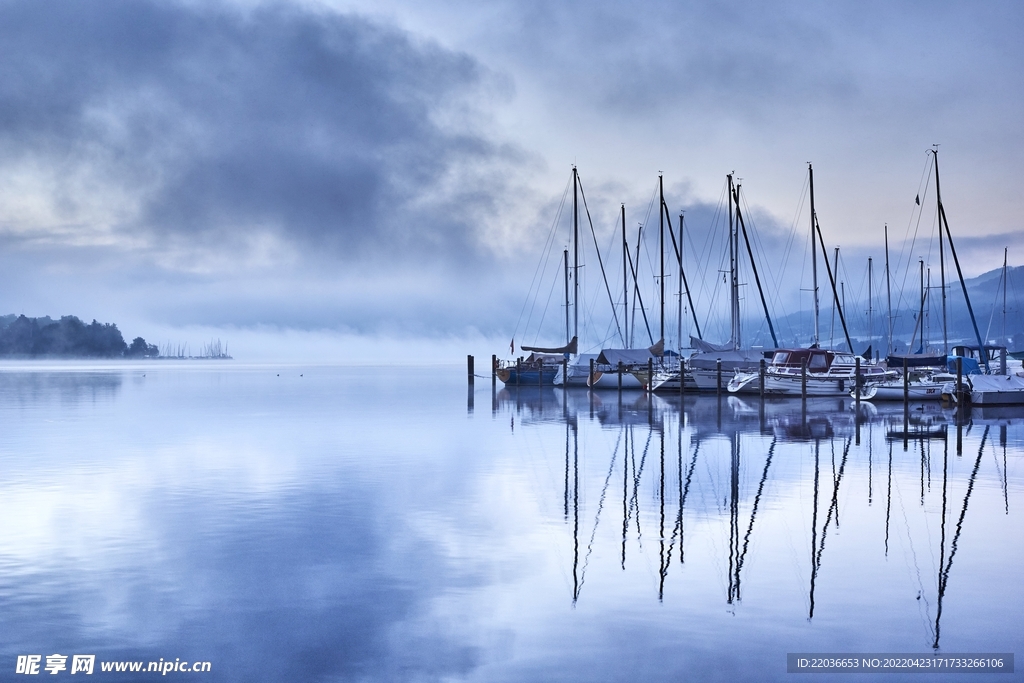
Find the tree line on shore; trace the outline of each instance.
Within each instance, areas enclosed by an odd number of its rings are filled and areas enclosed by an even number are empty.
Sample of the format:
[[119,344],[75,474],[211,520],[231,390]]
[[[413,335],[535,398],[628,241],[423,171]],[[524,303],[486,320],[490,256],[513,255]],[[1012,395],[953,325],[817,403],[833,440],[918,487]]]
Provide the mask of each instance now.
[[0,316],[0,357],[28,357],[150,358],[160,356],[158,346],[148,343],[141,337],[137,337],[127,344],[116,324],[93,321],[88,325],[75,316],[63,316],[56,321],[47,316],[38,318],[10,315]]

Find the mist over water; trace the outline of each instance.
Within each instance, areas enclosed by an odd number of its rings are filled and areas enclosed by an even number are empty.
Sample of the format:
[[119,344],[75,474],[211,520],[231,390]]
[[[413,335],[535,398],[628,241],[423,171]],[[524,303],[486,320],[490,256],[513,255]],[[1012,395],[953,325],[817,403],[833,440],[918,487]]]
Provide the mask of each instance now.
[[855,406],[850,399],[759,402],[755,399],[605,393],[530,387],[493,389],[485,377],[467,394],[465,366],[400,368],[169,361],[137,364],[7,363],[0,367],[0,498],[0,680],[13,680],[17,655],[96,654],[98,678],[127,680],[126,674],[99,672],[99,661],[209,660],[210,673],[167,675],[215,681],[346,680],[784,680],[787,652],[998,652],[1020,650],[1022,586],[1014,577],[1024,558],[1019,538],[1024,422],[1016,411],[975,411],[962,422],[936,404]]

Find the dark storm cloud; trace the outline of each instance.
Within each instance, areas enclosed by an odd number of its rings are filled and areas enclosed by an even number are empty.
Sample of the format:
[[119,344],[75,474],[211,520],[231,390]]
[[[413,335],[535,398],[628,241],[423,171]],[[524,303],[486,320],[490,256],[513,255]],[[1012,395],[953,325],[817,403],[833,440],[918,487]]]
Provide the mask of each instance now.
[[[353,16],[269,5],[245,12],[215,5],[115,1],[100,3],[59,3],[9,2],[0,4],[0,145],[7,160],[28,160],[89,178],[91,190],[129,197],[140,209],[114,226],[116,232],[213,244],[240,241],[266,231],[303,247],[362,254],[374,247],[462,252],[474,246],[473,215],[492,201],[491,194],[452,193],[442,183],[476,166],[494,164],[507,154],[474,132],[470,123],[440,123],[473,119],[467,99],[480,88],[483,76],[474,59],[412,38],[396,29]],[[61,190],[58,205],[73,220],[75,208],[88,199],[68,188]]]

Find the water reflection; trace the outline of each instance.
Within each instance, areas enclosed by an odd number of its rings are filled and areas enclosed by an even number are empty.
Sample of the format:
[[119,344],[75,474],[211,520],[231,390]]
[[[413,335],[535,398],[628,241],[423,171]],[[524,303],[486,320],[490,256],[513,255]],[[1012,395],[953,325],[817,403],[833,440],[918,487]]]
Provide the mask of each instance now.
[[920,651],[1010,651],[1021,639],[1022,587],[1007,579],[1024,560],[1018,538],[1024,429],[1019,416],[976,411],[960,418],[938,406],[889,407],[829,399],[794,402],[536,388],[492,392],[485,382],[468,394],[463,370],[159,365],[141,375],[131,368],[36,373],[0,391],[0,499],[0,663],[26,653],[95,652],[99,659],[191,658],[215,662],[209,680],[784,680],[786,651]]
[[[594,561],[609,554],[601,550],[601,520],[614,496],[620,498],[616,558],[622,573],[633,557],[645,556],[644,542],[657,544],[657,602],[664,602],[675,572],[685,581],[686,562],[695,550],[686,532],[691,528],[713,542],[701,544],[700,552],[712,552],[711,562],[722,572],[723,602],[731,610],[743,601],[746,574],[751,547],[758,547],[758,517],[767,503],[775,518],[761,543],[776,544],[779,524],[806,524],[804,572],[807,621],[820,617],[822,580],[829,582],[829,620],[837,617],[833,592],[860,569],[849,561],[870,549],[845,545],[830,561],[829,544],[849,523],[858,537],[864,533],[862,520],[875,501],[875,450],[886,453],[884,523],[871,534],[879,539],[876,558],[888,562],[894,513],[899,515],[901,542],[911,549],[909,562],[921,585],[916,597],[930,624],[929,643],[939,649],[943,612],[953,564],[965,534],[978,533],[986,521],[969,519],[968,510],[991,429],[998,429],[1001,453],[993,460],[1003,514],[1011,514],[1006,452],[1009,432],[1022,421],[1014,411],[976,411],[965,416],[934,403],[887,405],[841,399],[812,399],[800,401],[744,399],[734,396],[659,396],[639,392],[603,393],[549,388],[503,390],[491,396],[494,416],[508,415],[524,430],[562,421],[566,425],[563,511],[571,532],[572,605],[585,599],[585,578]],[[596,498],[585,490],[592,478],[580,470],[580,441],[589,430],[614,431],[614,446],[604,454]],[[972,470],[949,466],[951,441],[959,454],[972,431],[982,430]],[[929,598],[919,564],[929,555],[936,557],[938,570]],[[942,451],[941,489],[938,502],[933,491],[933,452]],[[913,499],[920,513],[913,520],[906,506]],[[939,527],[938,544],[927,531]],[[691,499],[694,488],[701,492],[696,504]],[[946,529],[955,521],[955,531],[950,539]],[[858,496],[862,484],[866,484],[866,498]],[[911,480],[914,499],[906,497]],[[963,491],[953,500],[953,488]]]
[[111,402],[119,393],[123,380],[123,373],[117,370],[103,371],[83,371],[39,372],[12,370],[0,371],[0,407],[29,406],[37,407],[55,402],[65,406],[71,406],[81,403]]

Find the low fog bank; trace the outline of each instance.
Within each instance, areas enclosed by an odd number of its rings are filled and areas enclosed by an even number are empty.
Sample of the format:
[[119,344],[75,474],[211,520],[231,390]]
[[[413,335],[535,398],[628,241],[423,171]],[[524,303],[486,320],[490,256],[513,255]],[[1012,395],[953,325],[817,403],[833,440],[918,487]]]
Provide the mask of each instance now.
[[452,364],[465,365],[467,353],[476,356],[477,374],[487,374],[490,355],[508,353],[509,341],[469,331],[462,334],[444,337],[368,334],[331,330],[304,330],[266,326],[247,328],[203,326],[174,327],[152,325],[147,328],[146,339],[164,349],[168,344],[175,348],[186,346],[186,355],[199,356],[204,345],[220,342],[234,361],[242,363],[339,364],[366,365],[435,365]]

